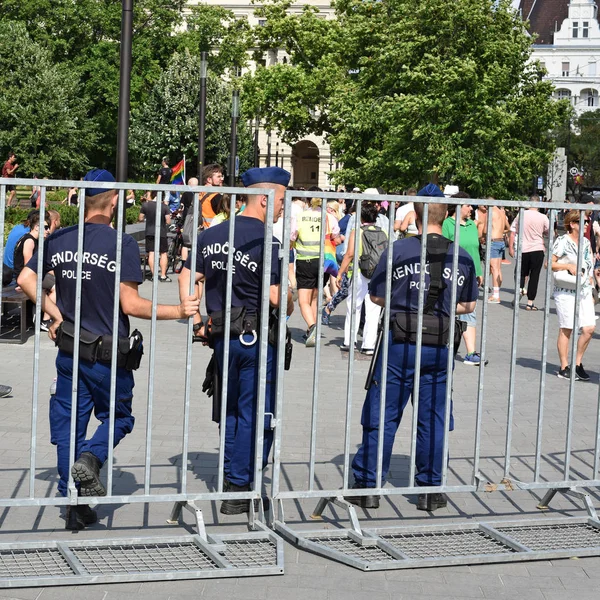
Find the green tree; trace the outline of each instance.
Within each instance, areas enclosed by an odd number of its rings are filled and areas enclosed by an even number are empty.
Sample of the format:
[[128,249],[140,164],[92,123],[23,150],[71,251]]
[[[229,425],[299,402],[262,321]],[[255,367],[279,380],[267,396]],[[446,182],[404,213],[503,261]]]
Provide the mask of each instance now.
[[222,7],[199,4],[191,7],[190,13],[186,17],[186,29],[177,35],[177,47],[182,51],[186,49],[190,51],[192,55],[199,55],[202,51],[210,52],[209,67],[214,73],[222,75],[244,67],[248,64],[248,51],[251,40],[251,29],[246,19],[236,18],[233,12]]
[[575,166],[583,172],[584,178],[584,185],[587,187],[596,187],[600,186],[600,110],[596,110],[582,113],[575,121],[575,131],[571,134],[569,151],[570,157],[570,162],[569,166]]
[[515,196],[529,188],[532,175],[544,171],[555,145],[549,132],[564,120],[564,106],[551,100],[552,84],[542,80],[540,65],[531,62],[531,41],[509,0],[338,0],[335,5],[336,19],[323,20],[314,7],[306,7],[301,15],[289,14],[290,0],[274,0],[259,11],[267,25],[255,29],[255,43],[260,54],[271,48],[283,48],[289,58],[287,63],[261,68],[246,77],[247,109],[260,112],[266,126],[275,129],[290,143],[309,133],[325,134],[335,155],[345,167],[336,173],[337,181],[397,189],[433,178],[454,183],[476,195]]
[[[130,142],[130,155],[138,173],[146,177],[155,176],[162,156],[168,155],[173,161],[179,161],[184,153],[189,160],[190,174],[195,172],[197,152],[200,76],[200,58],[187,51],[174,55],[169,66],[162,74],[146,100],[133,114]],[[205,162],[216,162],[225,166],[229,155],[229,147],[231,120],[231,102],[232,86],[210,72],[207,79],[207,105]],[[245,121],[240,121],[238,129],[238,152],[241,170],[250,167],[252,158],[252,141]]]
[[[32,39],[47,48],[53,62],[67,65],[73,79],[82,83],[82,96],[89,104],[88,117],[97,127],[99,135],[96,145],[89,151],[88,158],[92,165],[114,168],[116,153],[117,121],[119,89],[119,70],[122,2],[117,0],[3,0],[0,20],[16,20],[25,25]],[[175,32],[182,22],[182,10],[186,4],[186,0],[135,0],[134,5],[134,22],[131,91],[132,110],[143,101],[169,61],[178,44]]]
[[82,97],[79,83],[66,65],[53,63],[50,51],[31,39],[22,23],[0,21],[0,151],[4,157],[10,148],[16,152],[20,163],[19,176],[77,176],[88,167],[87,156],[96,141],[95,127],[87,118],[87,101]]

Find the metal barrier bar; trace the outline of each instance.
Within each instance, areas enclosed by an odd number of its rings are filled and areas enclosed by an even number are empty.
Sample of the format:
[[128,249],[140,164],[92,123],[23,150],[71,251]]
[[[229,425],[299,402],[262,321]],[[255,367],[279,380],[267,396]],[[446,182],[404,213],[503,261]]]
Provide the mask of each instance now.
[[322,198],[321,205],[319,255],[321,259],[319,264],[317,284],[317,307],[315,327],[315,348],[312,399],[311,433],[310,442],[309,483],[310,490],[314,489],[316,450],[317,427],[318,419],[318,399],[320,366],[321,344],[320,340],[321,330],[322,290],[324,275],[324,266],[323,262],[325,241],[328,227],[327,208],[327,200]]
[[[0,265],[4,266],[4,259],[5,245],[4,240],[6,201],[6,185],[2,182],[2,178],[0,178],[0,232],[2,232],[2,237],[0,241]],[[2,294],[0,294],[0,333],[2,329],[2,317],[3,313],[2,308]]]
[[490,262],[493,221],[492,208],[486,210],[487,217],[486,236],[485,265],[483,281],[482,324],[480,338],[480,367],[477,392],[476,423],[475,430],[474,453],[472,483],[476,484],[479,478],[480,474],[481,438],[484,387],[486,360],[487,336],[488,306],[487,292],[489,288],[490,276]]
[[539,483],[541,464],[541,454],[543,430],[545,399],[549,327],[550,301],[553,284],[552,261],[552,252],[554,237],[555,211],[551,209],[549,219],[548,250],[546,258],[547,262],[547,273],[545,289],[544,312],[544,316],[542,340],[542,349],[540,379],[536,441],[534,476],[534,481]]
[[[414,485],[416,470],[416,448],[420,394],[421,365],[422,361],[422,337],[418,336],[416,341],[415,358],[415,376],[412,395],[413,409],[411,427],[411,439],[409,465],[409,485]],[[417,325],[419,332],[423,327],[423,316],[425,297],[425,277],[427,269],[427,230],[429,222],[429,206],[426,202],[423,206],[423,212],[421,254],[421,264],[419,284]]]
[[[284,408],[284,381],[285,349],[287,329],[287,300],[289,285],[289,263],[291,230],[292,196],[291,192],[286,192],[284,202],[284,216],[282,245],[279,311],[278,331],[277,338],[278,342],[277,349],[276,377],[275,418],[275,428],[273,446],[273,461],[274,465],[272,481],[272,498],[277,497],[280,491],[281,457],[281,450]],[[282,518],[279,503],[276,508],[278,518]]]
[[258,370],[259,374],[259,383],[257,399],[257,414],[255,435],[254,478],[253,488],[260,496],[262,485],[265,421],[265,409],[267,388],[268,338],[270,303],[270,287],[272,260],[275,193],[272,189],[267,197],[267,205],[265,229],[265,238],[263,258],[262,287],[262,292],[260,309],[259,360]]
[[119,335],[120,297],[121,270],[122,270],[123,224],[124,219],[123,208],[125,194],[124,190],[120,190],[118,194],[117,213],[116,257],[115,280],[113,311],[113,319],[112,330],[118,334],[112,336],[111,361],[110,384],[109,427],[109,437],[107,464],[107,495],[111,497],[113,488],[114,450],[114,441],[116,402],[117,355]]
[[85,202],[84,189],[79,189],[79,204],[78,211],[79,215],[77,247],[76,288],[74,335],[73,368],[71,408],[70,436],[69,459],[69,476],[68,489],[72,505],[77,502],[77,493],[72,474],[72,468],[75,461],[76,443],[76,432],[78,401],[78,377],[80,361],[80,340],[81,320],[83,253],[84,246],[85,212]]
[[[191,389],[192,360],[193,328],[193,316],[188,319],[188,324],[186,334],[186,356],[185,371],[184,394],[184,403],[182,455],[180,482],[180,492],[184,494],[187,493],[187,480],[188,470],[187,466],[189,449],[189,433]],[[199,212],[200,208],[199,195],[194,192],[192,204],[190,208],[193,212],[193,225],[192,246],[190,256],[190,279],[187,292],[191,296],[195,295],[196,287],[195,277],[197,257],[198,241]]]
[[383,323],[379,323],[382,328],[382,363],[380,408],[377,453],[376,487],[382,487],[383,452],[385,427],[384,428],[387,397],[387,372],[389,356],[389,348],[390,308],[391,300],[394,232],[395,202],[390,203],[391,208],[387,234],[388,238],[388,244],[386,266],[386,275],[385,304],[383,308]]
[[146,436],[144,470],[144,494],[150,495],[151,475],[151,459],[154,389],[154,376],[156,361],[156,343],[157,321],[158,291],[158,286],[160,250],[160,232],[162,217],[162,206],[163,194],[159,191],[156,196],[154,240],[152,294],[151,330],[150,337],[151,341],[149,355],[148,397],[146,427]]
[[516,362],[518,339],[517,340],[519,312],[518,310],[520,291],[520,279],[522,260],[522,245],[524,226],[524,210],[522,207],[519,212],[519,224],[515,279],[515,291],[513,317],[511,355],[509,378],[509,390],[507,420],[507,427],[505,449],[505,456],[504,477],[508,478],[510,474],[513,420],[514,408],[514,396],[515,380]]
[[[231,311],[233,283],[233,269],[228,267],[226,277],[226,284],[225,307],[226,314],[224,328],[223,368],[222,379],[220,426],[219,461],[218,484],[218,489],[221,493],[224,489],[224,458],[226,434],[227,409],[229,386],[229,372],[230,348],[227,342],[230,338],[231,326]],[[234,265],[234,258],[235,246],[234,248],[236,217],[234,209],[230,215],[228,233],[228,265]]]
[[355,340],[357,336],[356,308],[357,304],[358,280],[358,263],[360,223],[360,217],[362,209],[362,201],[359,197],[355,203],[356,208],[354,226],[354,255],[352,267],[352,278],[349,284],[350,288],[350,294],[346,301],[351,303],[350,318],[350,329],[347,384],[344,444],[343,483],[343,488],[348,489],[350,466],[351,420],[352,412],[352,387],[354,379],[354,364]]
[[446,485],[448,476],[449,450],[449,434],[450,422],[452,414],[452,392],[454,357],[454,338],[456,323],[457,291],[458,289],[458,261],[460,246],[460,209],[461,205],[457,204],[455,216],[455,227],[452,269],[449,335],[449,341],[447,363],[447,373],[445,406],[444,429],[442,461],[442,485]]
[[[37,268],[35,321],[34,360],[33,375],[32,398],[31,427],[30,460],[29,494],[30,498],[35,497],[36,456],[37,446],[37,422],[39,403],[39,366],[40,354],[42,309],[41,311],[44,256],[46,205],[45,206],[46,194],[44,189],[40,196],[39,233],[37,255]],[[21,317],[26,319],[26,314]]]
[[[569,394],[565,446],[564,479],[568,481],[570,474],[571,452],[573,418],[574,402],[574,385],[576,374],[576,351],[578,338],[579,324],[579,314],[578,305],[581,300],[582,280],[582,272],[584,241],[584,223],[585,211],[580,211],[579,218],[579,231],[576,278],[575,301],[575,307],[573,319],[573,329],[571,335],[571,350]],[[587,275],[587,270],[583,275]]]

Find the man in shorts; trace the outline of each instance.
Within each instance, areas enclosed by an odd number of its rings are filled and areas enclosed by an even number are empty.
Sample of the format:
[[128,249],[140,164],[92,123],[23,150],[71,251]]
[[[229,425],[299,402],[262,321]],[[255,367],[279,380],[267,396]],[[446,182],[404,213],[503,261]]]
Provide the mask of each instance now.
[[[500,290],[502,283],[502,275],[501,270],[502,258],[506,247],[505,238],[505,234],[509,231],[510,227],[504,208],[495,206],[489,208],[492,212],[492,235],[490,253],[490,270],[492,281],[493,291],[488,300],[489,303],[500,304]],[[483,206],[479,206],[481,227],[480,232],[481,238],[487,235],[488,218],[487,207]]]
[[[15,178],[15,171],[20,167],[16,162],[16,158],[15,153],[11,151],[8,156],[8,160],[4,164],[2,170],[2,178]],[[11,207],[13,199],[16,197],[16,187],[13,185],[7,185],[6,190],[9,194],[6,205],[7,207]]]
[[[152,276],[154,276],[154,252],[156,251],[155,228],[157,207],[156,206],[156,191],[148,192],[149,195],[148,200],[142,204],[138,220],[143,223],[144,219],[146,223],[145,234],[145,245],[148,256],[148,262]],[[171,222],[170,211],[167,205],[162,202],[159,208],[160,221],[158,249],[160,254],[159,263],[160,273],[159,282],[170,282],[171,280],[166,273],[168,265],[168,258],[167,253],[168,249],[167,226]]]

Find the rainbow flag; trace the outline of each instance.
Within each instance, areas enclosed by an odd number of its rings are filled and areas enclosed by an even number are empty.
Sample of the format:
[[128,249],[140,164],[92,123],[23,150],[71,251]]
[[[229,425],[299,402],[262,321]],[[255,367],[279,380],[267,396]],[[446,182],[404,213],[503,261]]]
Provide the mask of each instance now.
[[180,162],[175,165],[172,169],[171,182],[172,185],[184,185],[185,160],[181,160]]

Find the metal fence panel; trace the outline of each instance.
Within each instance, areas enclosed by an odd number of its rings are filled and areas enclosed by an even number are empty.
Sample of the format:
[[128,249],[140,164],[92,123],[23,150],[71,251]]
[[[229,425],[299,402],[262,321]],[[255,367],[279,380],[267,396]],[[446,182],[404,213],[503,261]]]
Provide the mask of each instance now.
[[[185,364],[182,369],[183,389],[181,411],[181,459],[172,482],[177,491],[161,489],[156,493],[153,479],[155,419],[154,410],[160,395],[156,382],[158,367],[159,248],[154,254],[151,303],[150,336],[145,342],[149,360],[137,375],[141,380],[147,368],[147,402],[140,396],[137,401],[138,411],[146,405],[145,439],[143,445],[143,483],[140,490],[124,494],[122,486],[116,490],[115,451],[109,443],[107,466],[107,491],[105,496],[79,497],[70,471],[76,458],[77,414],[79,387],[78,378],[74,376],[71,395],[68,496],[49,497],[47,490],[36,489],[36,476],[39,472],[39,445],[36,434],[39,423],[39,399],[44,391],[40,386],[40,337],[42,278],[37,279],[30,452],[27,496],[16,493],[0,498],[0,506],[17,508],[29,506],[67,506],[133,503],[175,503],[170,522],[177,522],[185,506],[194,514],[199,535],[175,538],[150,538],[90,541],[80,544],[68,542],[20,544],[0,544],[0,587],[77,584],[102,582],[277,574],[283,573],[283,551],[280,538],[266,530],[251,501],[262,497],[262,449],[265,406],[271,249],[272,245],[274,190],[256,188],[252,194],[266,195],[268,208],[265,226],[264,265],[260,296],[260,328],[258,335],[259,384],[255,415],[257,424],[254,458],[254,487],[246,492],[225,492],[223,483],[226,419],[222,418],[216,462],[219,466],[219,482],[216,490],[193,491],[188,484],[190,436],[193,432],[192,411],[192,379],[195,369],[204,371],[205,364],[192,354],[193,330],[192,316],[187,321],[184,335]],[[130,189],[157,192],[154,235],[157,244],[160,237],[162,197],[170,192],[191,192],[193,196],[194,231],[199,227],[200,194],[215,190],[204,186],[166,186],[146,184],[14,179],[0,179],[0,224],[4,225],[6,185],[41,186],[40,211],[42,224],[49,208],[47,189],[75,187],[79,189],[76,268],[74,373],[80,372],[79,341],[84,298],[85,230],[85,190],[91,188],[117,191],[117,229],[123,230],[125,191]],[[249,527],[258,531],[212,537],[207,535],[200,508],[194,502],[228,499],[250,500]],[[114,439],[117,396],[117,353],[118,335],[113,335],[111,351],[109,439]],[[121,265],[123,254],[123,235],[116,235],[115,296],[111,299],[113,331],[119,330]],[[229,226],[228,253],[229,265],[234,262],[235,208],[236,194],[247,194],[247,189],[222,187],[219,192],[231,194],[232,217]],[[227,268],[226,330],[231,328],[232,268]],[[192,275],[188,292],[193,295],[195,287],[194,275],[198,248],[198,236],[193,236],[190,258]],[[37,269],[41,275],[47,252],[44,236],[40,234]],[[227,377],[226,373],[223,394],[223,417],[226,410]],[[3,242],[0,246],[0,257],[4,250]],[[229,345],[225,344],[225,362]]]

